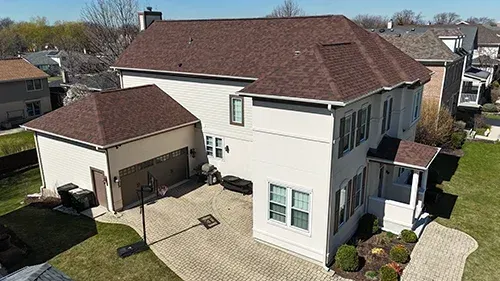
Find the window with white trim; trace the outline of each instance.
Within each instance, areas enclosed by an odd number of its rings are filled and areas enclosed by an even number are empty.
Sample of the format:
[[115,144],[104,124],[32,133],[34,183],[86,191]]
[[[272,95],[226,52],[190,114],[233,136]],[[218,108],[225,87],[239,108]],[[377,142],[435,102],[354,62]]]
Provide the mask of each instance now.
[[389,131],[391,125],[392,117],[393,98],[391,97],[384,101],[383,108],[383,114],[381,132],[382,134],[388,131]]
[[346,211],[347,193],[347,183],[341,187],[340,195],[339,206],[338,217],[339,215],[338,222],[338,226],[340,227],[346,221],[347,209]]
[[244,124],[243,109],[243,97],[235,96],[230,96],[230,124],[243,126]]
[[271,183],[269,186],[269,219],[283,224],[290,227],[306,231],[309,231],[310,225],[310,194],[306,192],[301,191]]
[[223,139],[219,137],[209,136],[207,134],[206,139],[206,150],[207,156],[209,156],[222,159],[223,157]]
[[412,121],[413,121],[417,120],[420,116],[421,107],[422,97],[422,91],[418,91],[414,96],[413,103]]
[[28,116],[32,117],[37,116],[41,114],[41,102],[39,101],[29,101],[31,102],[26,102],[26,111]]
[[358,133],[360,134],[359,138],[359,142],[361,143],[365,141],[367,139],[368,117],[368,107],[365,107],[361,109],[361,113],[360,128]]
[[351,133],[352,123],[351,125],[352,119],[352,115],[349,115],[345,117],[344,128],[343,133],[344,131],[344,135],[340,137],[344,138],[343,139],[342,144],[343,142],[343,152],[345,153],[351,150],[351,143],[350,139],[351,137]]
[[27,90],[30,91],[42,90],[42,83],[41,79],[33,79],[31,80],[26,80]]
[[362,198],[363,178],[363,169],[360,173],[355,176],[354,184],[355,182],[354,190],[355,194],[354,195],[354,199],[355,209],[361,206]]

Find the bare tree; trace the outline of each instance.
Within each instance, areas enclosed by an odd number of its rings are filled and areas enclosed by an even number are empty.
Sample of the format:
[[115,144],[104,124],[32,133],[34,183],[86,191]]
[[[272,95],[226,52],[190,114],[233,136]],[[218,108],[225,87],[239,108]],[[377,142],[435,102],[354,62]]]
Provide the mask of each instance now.
[[80,84],[74,84],[66,93],[66,95],[63,100],[63,105],[66,106],[89,95],[92,93],[87,86]]
[[306,15],[303,9],[299,7],[299,5],[293,0],[285,0],[282,4],[275,7],[271,13],[271,14],[267,15],[267,17],[277,18],[278,17],[293,17]]
[[424,20],[422,15],[421,13],[417,13],[412,10],[411,10],[406,9],[401,11],[397,12],[393,15],[393,19],[396,25],[411,25],[424,24]]
[[466,21],[471,24],[483,24],[493,26],[497,26],[496,20],[492,18],[486,17],[469,17]]
[[4,28],[6,28],[14,24],[14,22],[11,18],[7,17],[5,18],[0,18],[0,30]]
[[353,18],[353,21],[359,25],[364,28],[381,28],[386,27],[389,20],[388,16],[374,15],[364,14],[360,14]]
[[461,19],[461,18],[457,13],[451,12],[442,12],[444,13],[439,13],[434,16],[434,24],[454,24],[458,23]]
[[108,67],[112,65],[126,48],[133,40],[139,32],[138,25],[138,19],[136,14],[139,8],[138,0],[91,0],[82,10],[82,18],[86,25],[85,33],[87,38],[87,43],[90,49],[103,64]]

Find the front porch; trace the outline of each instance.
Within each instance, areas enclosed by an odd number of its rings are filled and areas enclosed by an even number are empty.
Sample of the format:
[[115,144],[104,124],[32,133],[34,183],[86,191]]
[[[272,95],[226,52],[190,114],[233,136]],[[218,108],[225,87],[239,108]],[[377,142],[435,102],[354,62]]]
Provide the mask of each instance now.
[[367,212],[375,215],[379,218],[379,222],[384,230],[399,234],[404,229],[413,229],[419,236],[427,219],[427,214],[423,213],[425,192],[427,188],[428,168],[438,153],[440,149],[408,141],[401,140],[393,138],[384,137],[377,150],[372,150],[368,155],[370,176]]

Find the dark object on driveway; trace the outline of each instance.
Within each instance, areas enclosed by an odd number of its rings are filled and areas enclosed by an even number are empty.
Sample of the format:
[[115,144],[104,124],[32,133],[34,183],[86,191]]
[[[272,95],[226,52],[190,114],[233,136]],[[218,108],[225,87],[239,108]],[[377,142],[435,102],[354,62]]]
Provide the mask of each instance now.
[[5,233],[0,235],[0,252],[2,252],[8,250],[11,246],[11,236],[8,234]]
[[68,184],[64,185],[57,188],[58,194],[59,194],[61,198],[61,202],[64,207],[72,207],[72,203],[71,196],[69,193],[70,190],[78,188],[79,187],[71,183]]
[[233,176],[227,175],[229,176],[224,176],[222,179],[222,186],[226,189],[238,192],[240,192],[247,195],[252,194],[252,182],[235,176]]
[[125,258],[132,255],[145,251],[149,249],[149,246],[142,240],[127,246],[121,247],[117,249],[117,253],[120,258]]
[[98,206],[97,205],[96,198],[93,192],[92,191],[80,188],[76,188],[78,189],[73,189],[69,191],[69,192],[71,199],[71,205],[76,211],[80,212],[87,209]]
[[214,165],[207,163],[200,165],[197,171],[200,183],[206,181],[208,185],[213,185],[221,181],[221,175],[220,173]]

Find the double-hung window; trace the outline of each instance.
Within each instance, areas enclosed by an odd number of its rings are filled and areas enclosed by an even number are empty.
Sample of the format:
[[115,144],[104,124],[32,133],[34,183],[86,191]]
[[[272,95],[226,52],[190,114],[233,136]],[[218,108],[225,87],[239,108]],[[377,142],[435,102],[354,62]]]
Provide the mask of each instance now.
[[291,188],[282,186],[275,184],[269,184],[269,219],[283,224],[289,227],[296,228],[302,230],[309,231],[310,213],[310,193],[299,191]]
[[223,157],[223,142],[222,138],[218,137],[210,136],[206,136],[206,150],[207,156],[209,156],[222,159]]
[[382,121],[381,132],[382,134],[386,132],[390,129],[392,116],[393,98],[391,97],[384,101],[383,108],[383,116]]
[[26,102],[26,109],[27,115],[31,117],[40,115],[41,113],[41,105],[40,101],[32,101],[30,102]]
[[414,96],[413,104],[412,121],[413,121],[417,120],[420,116],[421,107],[422,95],[422,91],[418,91]]
[[338,220],[338,224],[339,228],[346,220],[347,212],[347,205],[346,207],[347,199],[347,184],[343,186],[342,185],[340,192],[340,196],[338,212],[338,216],[339,216]]
[[230,96],[230,124],[244,126],[243,97],[235,96],[234,96]]
[[367,134],[368,124],[369,120],[367,119],[369,118],[368,113],[368,107],[365,107],[361,109],[359,115],[361,117],[359,121],[358,122],[360,123],[359,132],[358,130],[359,136],[358,136],[360,144],[361,143],[364,142],[367,138]]
[[42,83],[41,79],[34,79],[32,80],[26,80],[27,90],[30,91],[42,90]]
[[355,191],[354,197],[354,201],[356,202],[352,202],[355,204],[355,209],[361,206],[362,198],[363,179],[363,171],[355,176],[356,179],[353,181],[355,184],[354,189],[355,187],[354,193]]
[[343,131],[343,135],[341,136],[342,140],[343,148],[343,152],[345,153],[349,151],[350,151],[351,147],[351,139],[350,141],[351,136],[351,132],[352,124],[351,126],[352,119],[352,115],[348,115],[350,116],[346,116],[345,119]]

